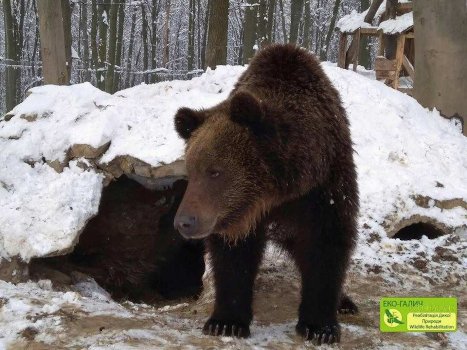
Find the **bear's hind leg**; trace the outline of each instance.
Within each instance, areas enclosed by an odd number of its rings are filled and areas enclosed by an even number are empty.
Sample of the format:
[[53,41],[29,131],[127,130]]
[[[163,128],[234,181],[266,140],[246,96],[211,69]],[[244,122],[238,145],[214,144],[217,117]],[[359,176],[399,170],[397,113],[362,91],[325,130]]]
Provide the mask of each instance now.
[[264,234],[257,232],[249,234],[247,238],[234,243],[226,242],[222,236],[214,235],[207,238],[206,243],[211,259],[214,274],[215,290],[216,294],[213,314],[205,324],[203,328],[203,333],[208,335],[225,336],[246,337],[250,335],[249,325],[252,319],[252,309],[253,285],[263,253],[265,244]]

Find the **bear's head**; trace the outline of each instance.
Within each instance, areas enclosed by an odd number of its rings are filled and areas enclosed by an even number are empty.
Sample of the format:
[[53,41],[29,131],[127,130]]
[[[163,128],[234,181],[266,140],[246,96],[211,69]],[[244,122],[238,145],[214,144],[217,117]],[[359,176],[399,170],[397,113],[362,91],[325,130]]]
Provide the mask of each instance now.
[[214,233],[223,235],[226,239],[234,241],[248,234],[266,211],[270,209],[273,201],[273,181],[267,176],[269,167],[265,164],[263,151],[274,131],[272,126],[267,121],[267,111],[260,100],[247,92],[238,92],[223,103],[209,110],[197,111],[182,107],[175,116],[175,127],[178,133],[187,143],[185,156],[188,179],[188,186],[177,212],[174,222],[175,227],[185,238],[202,238]]

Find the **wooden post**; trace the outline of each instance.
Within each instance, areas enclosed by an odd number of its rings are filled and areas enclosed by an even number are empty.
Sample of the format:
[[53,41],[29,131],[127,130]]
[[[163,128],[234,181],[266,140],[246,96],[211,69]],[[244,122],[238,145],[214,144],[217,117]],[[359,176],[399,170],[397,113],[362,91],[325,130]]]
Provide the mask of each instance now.
[[467,66],[466,62],[467,52],[467,28],[466,24],[467,8],[465,0],[451,0],[447,1],[439,0],[418,0],[413,2],[414,12],[415,54],[414,69],[415,67],[414,96],[422,106],[429,108],[435,108],[443,115],[449,118],[454,116],[463,120],[463,133],[467,137],[467,100],[466,96],[467,86]]
[[378,39],[379,41],[378,51],[378,55],[376,56],[384,56],[384,38],[382,29],[379,33]]
[[39,0],[37,3],[38,7],[40,39],[41,45],[41,50],[43,65],[43,75],[45,84],[50,84],[65,85],[69,83],[69,78],[67,68],[66,52],[64,28],[61,4],[61,1],[51,0]]
[[339,46],[338,65],[338,67],[345,69],[346,69],[345,64],[346,55],[347,43],[347,34],[343,33],[340,33]]
[[398,89],[399,81],[399,77],[403,62],[404,53],[405,41],[405,34],[401,33],[398,37],[397,39],[396,56],[395,61],[396,59],[396,65],[395,74],[393,82],[393,87],[394,89]]
[[[359,51],[358,48],[355,52],[353,60],[353,71],[357,71]],[[359,48],[360,46],[360,39],[361,35],[360,30],[359,28],[354,35],[355,35],[354,41],[355,39],[356,41],[356,47]]]

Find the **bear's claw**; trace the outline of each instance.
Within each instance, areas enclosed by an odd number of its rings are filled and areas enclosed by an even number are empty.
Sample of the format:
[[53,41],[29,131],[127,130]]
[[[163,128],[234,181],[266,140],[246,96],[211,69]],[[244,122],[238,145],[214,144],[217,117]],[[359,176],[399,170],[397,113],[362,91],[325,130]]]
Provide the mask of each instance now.
[[336,324],[321,326],[316,326],[299,322],[296,326],[296,330],[298,334],[304,337],[305,341],[311,341],[315,345],[327,344],[331,344],[340,342],[340,325]]
[[233,322],[211,319],[209,319],[205,324],[203,328],[203,334],[207,335],[218,336],[228,336],[242,338],[246,338],[250,336],[250,331],[249,326],[247,326]]

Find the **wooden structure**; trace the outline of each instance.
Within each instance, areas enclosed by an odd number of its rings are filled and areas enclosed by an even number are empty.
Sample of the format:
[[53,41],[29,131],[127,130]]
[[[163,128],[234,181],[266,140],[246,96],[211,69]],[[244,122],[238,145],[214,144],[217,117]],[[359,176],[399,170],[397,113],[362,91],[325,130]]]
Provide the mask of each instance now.
[[[341,68],[347,69],[350,63],[353,64],[353,70],[356,71],[359,59],[359,51],[360,41],[363,36],[377,37],[378,43],[378,52],[374,64],[377,79],[383,81],[388,85],[394,88],[409,94],[412,94],[412,88],[400,84],[401,77],[406,77],[411,79],[413,85],[414,77],[414,41],[413,20],[406,21],[412,17],[412,2],[397,3],[396,13],[397,17],[394,19],[389,19],[382,13],[378,27],[366,23],[362,23],[359,27],[348,30],[340,30],[338,64]],[[389,36],[397,42],[395,53],[395,57],[389,58],[385,51],[385,36]],[[348,43],[349,36],[354,41],[357,49],[352,50]]]

